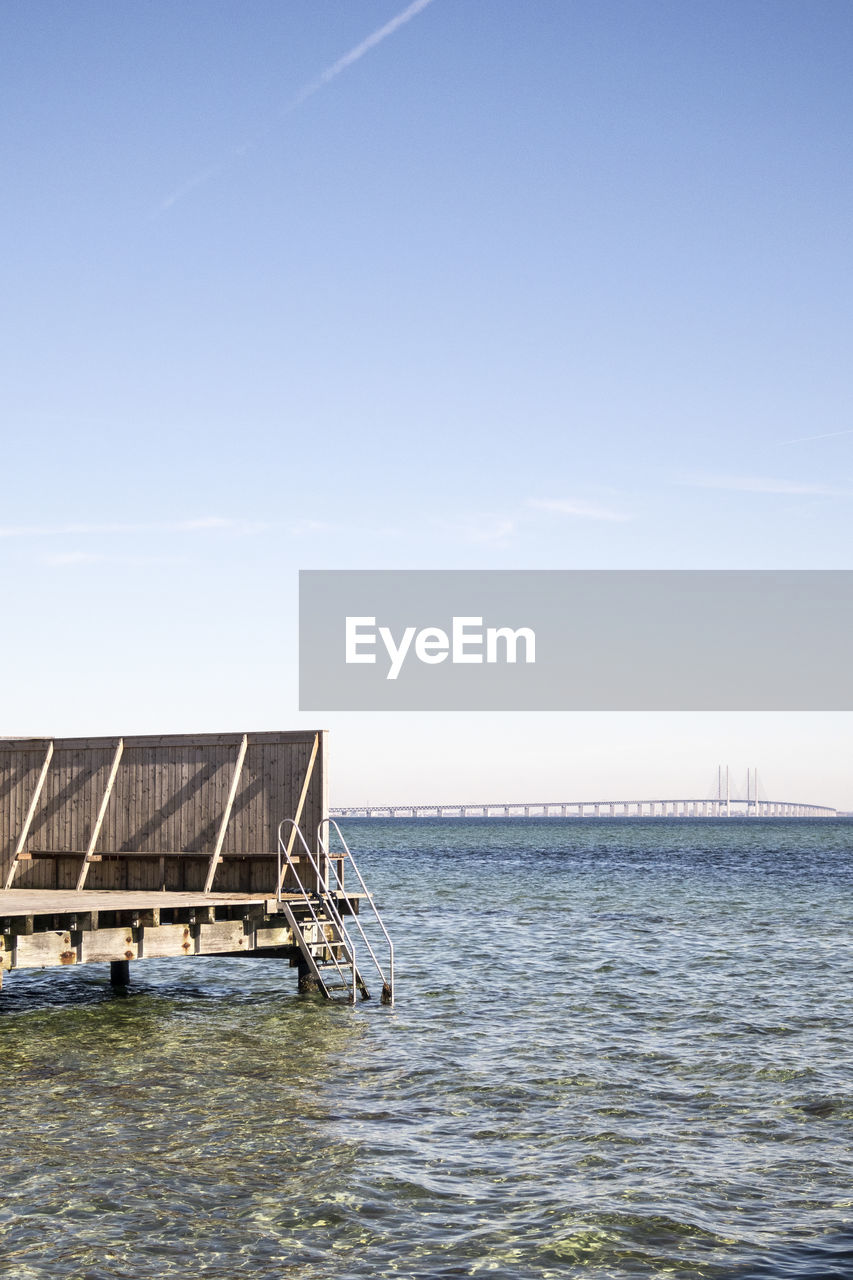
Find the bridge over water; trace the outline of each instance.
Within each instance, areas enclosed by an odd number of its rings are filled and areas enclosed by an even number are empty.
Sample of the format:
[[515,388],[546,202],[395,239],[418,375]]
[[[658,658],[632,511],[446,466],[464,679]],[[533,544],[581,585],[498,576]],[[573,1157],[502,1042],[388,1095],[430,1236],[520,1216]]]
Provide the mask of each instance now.
[[650,817],[706,818],[735,817],[830,818],[838,815],[837,809],[827,806],[791,801],[718,797],[713,799],[671,798],[667,799],[564,801],[529,803],[504,803],[389,805],[368,805],[331,808],[331,816],[337,818],[376,818],[561,817],[574,818],[597,817],[603,818]]

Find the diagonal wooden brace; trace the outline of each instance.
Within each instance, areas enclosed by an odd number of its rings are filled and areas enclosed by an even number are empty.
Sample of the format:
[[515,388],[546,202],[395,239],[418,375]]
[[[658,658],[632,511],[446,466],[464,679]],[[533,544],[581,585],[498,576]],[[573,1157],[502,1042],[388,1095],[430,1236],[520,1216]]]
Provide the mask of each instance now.
[[204,887],[204,893],[210,892],[223,847],[227,828],[236,795],[248,744],[248,736],[244,733],[239,750],[228,797],[221,822],[215,848],[211,858]]
[[14,853],[12,863],[9,869],[4,888],[9,889],[12,885],[19,863],[19,859],[24,850],[30,827],[35,814],[43,787],[47,777],[54,750],[54,744],[52,740],[48,746],[45,758]]
[[[280,879],[276,887],[276,896],[280,895],[290,857],[295,841],[300,820],[307,796],[319,745],[319,734],[315,734],[314,740],[304,779],[296,811],[294,815],[287,846],[285,864],[282,868]],[[319,893],[321,886],[315,886],[315,891]]]
[[76,886],[77,891],[82,889],[86,880],[91,859],[95,849],[114,785],[124,746],[123,739],[119,739],[106,787],[82,865]]

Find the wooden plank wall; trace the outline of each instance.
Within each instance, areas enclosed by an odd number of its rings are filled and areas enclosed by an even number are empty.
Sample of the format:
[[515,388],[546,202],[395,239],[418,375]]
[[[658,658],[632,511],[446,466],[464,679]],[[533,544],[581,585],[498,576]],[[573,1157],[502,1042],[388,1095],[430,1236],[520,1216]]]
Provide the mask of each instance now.
[[[108,859],[90,864],[87,889],[197,889],[202,887],[218,833],[243,735],[236,734],[124,738],[124,752],[95,852],[185,853],[183,859]],[[223,862],[217,870],[213,890],[248,892],[274,889],[278,822],[295,814],[315,736],[314,731],[248,734],[248,748],[223,848],[223,855],[265,854],[269,857]],[[54,755],[27,841],[27,851],[68,851],[68,858],[25,861],[19,865],[13,887],[73,888],[106,785],[118,738],[55,739]],[[49,739],[8,740],[0,740],[0,875],[4,880],[42,767]],[[326,732],[319,730],[319,748],[300,824],[313,850],[318,822],[328,813]]]

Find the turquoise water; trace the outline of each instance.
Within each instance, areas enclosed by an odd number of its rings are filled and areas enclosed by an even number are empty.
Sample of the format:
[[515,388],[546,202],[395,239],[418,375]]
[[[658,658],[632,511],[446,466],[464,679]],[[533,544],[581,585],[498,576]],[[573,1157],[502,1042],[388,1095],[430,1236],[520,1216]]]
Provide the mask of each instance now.
[[0,1001],[0,1050],[3,1066],[3,1189],[0,1205],[0,1275],[83,1280],[149,1277],[495,1277],[853,1277],[853,1154],[851,1144],[853,825],[840,821],[542,820],[350,822],[346,830],[393,929],[398,953],[397,1005],[326,1006],[317,996],[297,996],[294,971],[275,959],[140,962],[130,999],[112,995],[105,967],[7,975]]

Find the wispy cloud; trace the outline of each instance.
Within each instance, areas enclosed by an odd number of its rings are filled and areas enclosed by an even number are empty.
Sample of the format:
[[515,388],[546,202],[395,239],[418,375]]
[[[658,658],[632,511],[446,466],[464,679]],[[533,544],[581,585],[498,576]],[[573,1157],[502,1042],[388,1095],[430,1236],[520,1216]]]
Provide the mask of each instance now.
[[[615,523],[623,523],[632,519],[631,515],[623,511],[579,498],[545,499],[531,498],[503,513],[469,512],[459,520],[438,522],[440,527],[459,540],[480,545],[504,546],[517,537],[541,534],[544,522],[540,517],[540,513],[570,520]],[[547,527],[553,529],[552,520]]]
[[529,499],[525,505],[529,509],[549,512],[577,519],[610,522],[625,522],[632,518],[627,513],[580,499],[568,498],[570,499]]
[[478,544],[502,544],[515,534],[517,527],[517,521],[511,517],[494,517],[483,516],[471,518],[463,523],[461,527],[462,534],[468,541]]
[[853,435],[853,429],[843,430],[796,438],[780,442],[784,445],[789,445]]
[[488,512],[468,511],[456,517],[436,517],[428,524],[431,536],[434,530],[439,536],[456,543],[466,543],[481,546],[488,545],[505,546],[518,530],[517,516],[511,512],[500,515]]
[[336,532],[336,526],[328,521],[323,521],[311,518],[305,518],[297,521],[292,525],[290,531],[294,536],[299,537],[330,534]]
[[729,491],[798,496],[821,496],[844,497],[853,496],[853,490],[814,482],[805,482],[772,477],[757,476],[707,475],[684,478],[681,482],[685,486]]
[[[348,51],[301,89],[283,112],[285,116],[291,113],[424,10],[434,0],[414,0],[407,7]],[[220,160],[191,177],[160,202],[153,216],[164,214],[187,195],[220,173],[228,164],[244,155],[259,144],[256,139],[231,148]]]
[[289,528],[291,535],[298,538],[331,536],[338,538],[371,537],[400,537],[402,531],[398,528],[387,526],[377,526],[355,525],[318,520],[314,518],[301,518],[293,523]]
[[151,556],[109,555],[76,551],[44,555],[39,562],[53,568],[72,569],[84,566],[99,565],[130,567],[137,567],[151,565],[173,565],[187,563],[185,558],[174,556]]
[[235,534],[258,533],[272,527],[267,524],[223,517],[210,516],[172,521],[129,523],[73,523],[50,525],[22,525],[0,526],[0,539],[78,536],[127,535],[155,533],[201,533],[215,531],[231,532]]
[[[246,526],[246,522],[226,517],[209,516],[184,520],[175,525],[177,531],[202,531],[214,529],[230,529]],[[252,522],[251,528],[262,527]]]
[[44,563],[56,567],[62,567],[96,563],[101,563],[107,558],[98,554],[73,551],[48,555],[44,557]]

